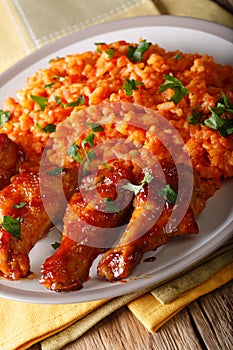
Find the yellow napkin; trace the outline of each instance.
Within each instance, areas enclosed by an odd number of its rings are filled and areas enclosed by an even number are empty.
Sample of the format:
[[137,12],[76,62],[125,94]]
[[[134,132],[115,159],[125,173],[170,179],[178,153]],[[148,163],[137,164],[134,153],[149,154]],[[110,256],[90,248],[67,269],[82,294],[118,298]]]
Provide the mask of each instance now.
[[[0,350],[24,349],[41,340],[42,349],[48,350],[52,349],[57,350],[73,340],[75,340],[99,321],[120,307],[127,304],[129,308],[150,331],[155,331],[163,324],[193,300],[224,284],[233,278],[233,261],[232,247],[228,246],[219,251],[202,264],[208,264],[210,269],[207,275],[192,284],[192,290],[176,290],[179,280],[175,279],[164,286],[153,286],[148,289],[140,290],[112,300],[103,300],[71,305],[38,305],[23,303],[0,299],[0,313],[1,317],[0,330]],[[22,58],[43,45],[63,35],[87,26],[109,20],[140,15],[148,15],[167,14],[198,17],[213,21],[233,27],[233,16],[211,0],[160,0],[118,0],[114,1],[102,0],[87,0],[83,2],[74,0],[42,0],[38,1],[24,0],[0,0],[0,35],[1,39],[0,62],[0,73]],[[177,278],[186,279],[198,274],[192,270]],[[177,299],[168,302],[167,289],[175,289],[171,295]],[[207,265],[202,265],[201,271],[206,270]],[[65,8],[73,10],[64,14]],[[57,16],[58,11],[62,12],[63,16]],[[218,259],[217,267],[214,259]],[[146,315],[145,310],[151,310]]]
[[[0,299],[0,311],[1,317],[0,336],[0,350],[24,349],[40,341],[43,350],[58,350],[68,343],[78,338],[102,319],[121,307],[127,304],[129,308],[148,330],[152,332],[156,330],[176,314],[184,307],[192,301],[201,296],[230,281],[233,277],[233,239],[215,252],[202,262],[199,263],[190,270],[175,278],[161,286],[151,286],[117,298],[82,303],[63,305],[36,305],[28,303],[23,303],[2,299]],[[195,277],[195,283],[190,284],[183,289],[175,290],[173,297],[176,299],[164,305],[164,298],[167,298],[167,289],[172,288],[177,285],[177,281],[190,281],[190,274]],[[162,302],[158,301],[159,298]]]

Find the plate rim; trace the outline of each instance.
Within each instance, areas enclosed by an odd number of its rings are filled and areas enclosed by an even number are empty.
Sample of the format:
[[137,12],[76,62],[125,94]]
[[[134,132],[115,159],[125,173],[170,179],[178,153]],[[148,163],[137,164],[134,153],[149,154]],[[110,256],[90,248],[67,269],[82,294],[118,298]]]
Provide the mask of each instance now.
[[[181,16],[159,15],[157,16],[140,16],[115,20],[102,23],[79,30],[61,37],[36,50],[18,62],[0,75],[0,89],[9,80],[11,80],[17,74],[27,68],[47,55],[83,40],[90,38],[96,35],[100,35],[110,31],[114,32],[125,29],[140,27],[155,27],[159,26],[170,27],[176,27],[201,31],[217,36],[233,44],[233,29],[214,22],[197,18]],[[67,300],[60,298],[52,293],[50,294],[41,295],[41,291],[32,291],[35,297],[28,296],[28,291],[19,290],[20,292],[15,293],[11,292],[7,295],[0,290],[0,297],[16,301],[20,301],[29,303],[46,304],[69,304],[90,301],[99,299],[98,295],[99,289],[97,292],[97,297],[94,296],[95,290],[87,291],[92,295],[91,299],[86,297],[85,293],[81,295],[77,291],[70,294],[66,294]],[[221,234],[214,238],[214,243],[208,250],[205,244],[201,246],[198,253],[195,251],[190,254],[188,262],[186,257],[181,257],[177,262],[179,268],[173,274],[169,273],[169,278],[173,278],[176,275],[184,271],[183,260],[187,263],[185,265],[188,269],[192,264],[197,263],[223,244],[232,236],[233,221],[221,230],[221,233],[224,232],[224,239],[221,238]],[[134,288],[133,285],[126,291],[121,292],[121,284],[117,284],[114,292],[108,289],[108,297],[117,297],[124,294],[132,292],[141,288],[141,287]],[[165,266],[162,270],[166,270],[171,268],[171,266]],[[195,261],[191,258],[195,253],[197,254]],[[146,286],[155,285],[154,280]],[[164,281],[164,276],[157,282],[160,283]],[[4,290],[9,287],[5,286]],[[73,293],[73,297],[69,298]]]

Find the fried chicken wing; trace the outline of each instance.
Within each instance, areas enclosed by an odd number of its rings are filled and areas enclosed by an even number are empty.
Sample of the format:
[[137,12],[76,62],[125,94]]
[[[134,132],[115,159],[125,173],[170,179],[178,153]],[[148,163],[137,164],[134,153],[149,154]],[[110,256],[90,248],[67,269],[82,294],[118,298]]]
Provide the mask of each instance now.
[[79,189],[72,197],[67,208],[64,219],[64,226],[62,242],[55,254],[46,260],[42,266],[40,283],[45,285],[49,289],[57,291],[79,290],[88,278],[90,268],[95,258],[109,248],[118,237],[131,214],[132,206],[132,196],[130,192],[126,194],[122,187],[117,186],[120,180],[126,180],[135,183],[135,179],[140,178],[140,170],[133,166],[131,162],[118,160],[110,163],[107,168],[103,167],[98,173],[94,181],[94,186],[90,185],[92,182],[91,178],[87,176],[83,181]]
[[11,177],[17,173],[19,168],[19,166],[23,157],[23,153],[19,147],[11,140],[10,140],[6,134],[0,133],[0,190],[2,189],[10,183]]
[[[134,268],[141,260],[144,253],[151,250],[155,250],[162,245],[166,243],[176,236],[199,233],[192,208],[190,207],[183,212],[183,197],[178,204],[169,197],[162,198],[159,189],[161,179],[155,176],[150,184],[146,184],[143,188],[135,197],[133,203],[134,209],[130,221],[117,245],[113,248],[107,251],[101,259],[98,265],[98,275],[105,278],[110,281],[115,281],[129,276]],[[175,190],[172,194],[176,193],[178,189],[178,178],[176,168],[170,161],[165,160],[162,165],[164,173],[166,174],[166,186],[169,186],[169,189]],[[177,225],[176,221],[179,216],[183,219]],[[172,219],[172,214],[175,208],[177,214]],[[182,185],[185,186],[185,180]]]
[[[10,279],[15,280],[28,275],[30,271],[30,263],[28,255],[30,251],[40,238],[48,232],[52,225],[52,218],[48,215],[43,202],[40,190],[40,181],[38,171],[26,170],[15,176],[11,184],[4,188],[0,193],[0,275]],[[60,215],[64,212],[59,203],[57,203],[56,182],[53,178],[53,181],[47,181],[50,186],[49,192],[54,201],[49,203],[54,207],[54,217],[56,214]],[[64,174],[64,185],[65,183],[64,193],[70,196],[71,189],[74,189],[75,175],[69,171]]]

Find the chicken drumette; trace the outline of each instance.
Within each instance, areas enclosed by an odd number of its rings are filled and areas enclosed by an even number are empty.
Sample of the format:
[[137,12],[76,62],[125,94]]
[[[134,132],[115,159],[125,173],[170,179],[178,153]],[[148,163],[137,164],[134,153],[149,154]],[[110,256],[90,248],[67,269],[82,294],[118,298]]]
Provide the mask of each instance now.
[[[19,174],[15,176],[11,183],[0,192],[0,275],[10,279],[15,280],[28,275],[30,271],[30,263],[28,254],[37,241],[48,232],[52,225],[51,221],[57,216],[63,215],[64,211],[64,204],[57,201],[58,196],[57,189],[61,190],[56,181],[49,174],[45,174],[45,187],[49,187],[49,198],[47,202],[49,207],[54,209],[52,214],[52,209],[50,209],[50,217],[47,213],[40,190],[40,181],[39,172],[36,165],[35,169],[28,169],[22,170]],[[62,181],[64,193],[69,198],[74,189],[76,180],[76,172],[69,170],[63,170],[61,181]]]

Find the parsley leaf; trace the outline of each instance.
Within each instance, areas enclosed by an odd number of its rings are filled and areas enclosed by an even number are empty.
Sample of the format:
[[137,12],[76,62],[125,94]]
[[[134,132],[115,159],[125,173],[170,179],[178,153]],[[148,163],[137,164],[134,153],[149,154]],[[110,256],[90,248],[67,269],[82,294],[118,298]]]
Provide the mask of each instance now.
[[7,111],[0,110],[0,129],[10,118],[10,113],[11,112]]
[[48,99],[46,97],[40,96],[31,95],[32,100],[38,104],[41,110],[44,110],[47,105],[48,101]]
[[112,169],[108,163],[104,161],[103,160],[102,164],[106,169],[111,170]]
[[174,204],[176,203],[177,198],[177,194],[168,183],[166,186],[158,190],[158,195],[163,196],[169,203]]
[[173,57],[173,58],[177,60],[181,60],[182,58],[182,57],[179,53],[175,53]]
[[196,124],[200,123],[202,118],[204,114],[204,112],[202,111],[198,112],[198,107],[194,107],[192,112],[192,116],[189,116],[187,117],[189,124]]
[[59,248],[60,247],[60,243],[59,242],[55,242],[50,245],[55,249]]
[[119,212],[119,207],[113,202],[115,201],[111,201],[113,200],[107,197],[103,199],[105,200],[104,201],[107,212],[111,212],[116,213],[114,212]]
[[228,113],[233,114],[233,106],[230,102],[226,95],[222,92],[222,96],[214,108],[210,107],[209,108],[211,115],[212,116],[204,121],[204,125],[208,126],[210,128],[218,131],[221,136],[226,137],[231,134],[233,133],[233,119],[231,119],[227,118],[226,113]]
[[55,132],[56,129],[56,125],[48,123],[45,127],[42,128],[39,123],[36,123],[36,125],[40,130],[45,132],[46,133]]
[[21,235],[20,237],[21,230],[20,223],[22,222],[22,218],[19,218],[21,217],[15,219],[10,216],[3,216],[3,221],[1,225],[3,229],[7,231],[9,233],[14,237],[17,239],[21,240]]
[[63,168],[59,167],[57,167],[51,170],[49,170],[45,173],[51,176],[55,176],[61,174],[63,170]]
[[84,97],[82,94],[76,101],[70,102],[64,105],[64,107],[71,107],[80,106],[84,104]]
[[107,55],[108,59],[114,58],[113,57],[115,53],[115,49],[113,48],[108,48],[110,49],[106,49],[105,51]]
[[180,80],[174,77],[172,73],[168,73],[170,74],[163,74],[164,78],[165,78],[165,82],[161,85],[159,89],[159,93],[161,93],[170,88],[173,88],[174,90],[174,94],[170,100],[171,101],[172,101],[176,104],[180,102],[183,98],[185,95],[189,93],[189,90],[186,89],[183,84]]
[[122,186],[122,188],[130,191],[134,192],[135,196],[136,195],[142,190],[143,186],[147,183],[149,184],[153,179],[153,176],[147,171],[145,171],[145,174],[143,179],[140,184],[141,185],[135,185],[129,182],[126,184]]
[[84,124],[94,132],[100,132],[104,130],[104,129],[101,124],[97,123],[84,122]]
[[82,163],[82,159],[83,160],[79,152],[79,148],[76,143],[75,141],[69,148],[67,152],[68,156],[69,155],[75,160],[79,163]]
[[60,97],[56,95],[54,95],[54,100],[59,106],[62,102],[62,101]]
[[45,84],[43,88],[46,89],[47,88],[51,88],[55,83],[56,82],[53,82]]
[[21,202],[18,204],[14,204],[13,207],[17,209],[24,208],[22,207],[26,206],[27,202],[21,201],[23,202]]
[[130,80],[131,79],[126,78],[126,80],[122,87],[122,88],[125,92],[127,97],[128,96],[132,96],[133,92],[133,90],[138,90],[138,87],[137,86],[145,84],[142,82],[140,82],[134,79]]
[[136,47],[135,47],[131,45],[128,48],[127,54],[126,54],[128,58],[132,60],[133,61],[137,62],[141,62],[143,58],[143,53],[148,50],[151,45],[151,43],[146,41],[146,39],[145,39],[140,42],[140,44]]

